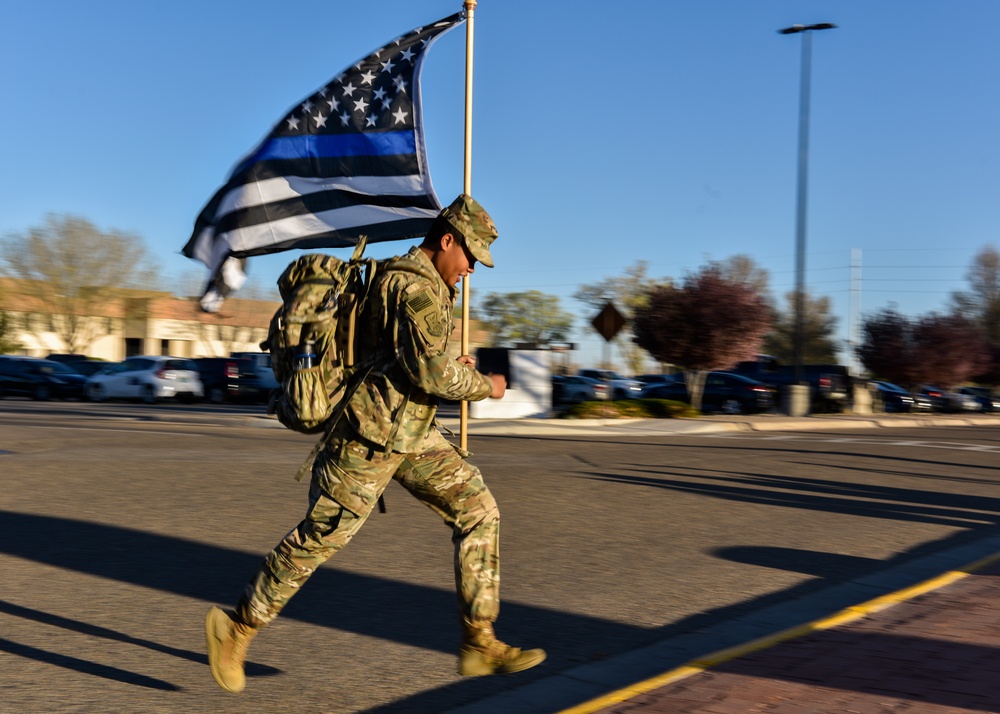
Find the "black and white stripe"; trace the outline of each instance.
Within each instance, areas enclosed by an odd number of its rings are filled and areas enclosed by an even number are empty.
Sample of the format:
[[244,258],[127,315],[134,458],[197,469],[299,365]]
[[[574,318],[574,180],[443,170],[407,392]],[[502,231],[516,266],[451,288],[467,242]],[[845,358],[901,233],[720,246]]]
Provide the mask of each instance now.
[[294,249],[334,248],[354,245],[365,234],[369,243],[423,236],[442,207],[432,186],[427,165],[420,104],[419,79],[423,57],[435,39],[464,20],[461,13],[406,34],[353,65],[289,112],[238,166],[201,212],[182,254],[207,264],[213,277],[201,305],[208,310],[217,309],[224,297],[242,283],[242,262],[246,257]]

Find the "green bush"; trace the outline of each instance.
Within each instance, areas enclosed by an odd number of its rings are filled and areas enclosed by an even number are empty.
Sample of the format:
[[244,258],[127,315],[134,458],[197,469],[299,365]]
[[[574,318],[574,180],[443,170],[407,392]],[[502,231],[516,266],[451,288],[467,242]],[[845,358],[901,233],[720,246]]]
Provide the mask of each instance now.
[[699,416],[698,412],[684,402],[659,399],[629,399],[612,401],[589,401],[575,404],[558,414],[558,418],[575,419],[612,418],[691,418]]

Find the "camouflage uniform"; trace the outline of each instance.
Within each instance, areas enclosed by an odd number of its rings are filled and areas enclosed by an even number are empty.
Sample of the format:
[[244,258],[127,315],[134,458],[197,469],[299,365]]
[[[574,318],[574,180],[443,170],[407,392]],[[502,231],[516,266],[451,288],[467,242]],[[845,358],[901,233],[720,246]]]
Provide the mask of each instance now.
[[[491,379],[448,356],[446,348],[453,326],[452,314],[458,290],[447,285],[418,246],[405,255],[389,261],[375,278],[364,313],[368,332],[361,335],[360,354],[377,355],[376,367],[352,398],[346,412],[314,464],[306,518],[269,553],[236,608],[236,619],[256,628],[269,624],[317,567],[346,545],[360,528],[392,478],[452,526],[455,549],[455,573],[460,614],[465,620],[495,621],[499,609],[498,506],[480,474],[434,426],[437,399],[480,400],[492,395]],[[468,197],[462,197],[441,214],[464,236],[470,252],[483,264],[493,265],[487,246],[497,235],[488,215],[473,201],[474,212],[468,212]],[[465,198],[465,211],[452,211]]]

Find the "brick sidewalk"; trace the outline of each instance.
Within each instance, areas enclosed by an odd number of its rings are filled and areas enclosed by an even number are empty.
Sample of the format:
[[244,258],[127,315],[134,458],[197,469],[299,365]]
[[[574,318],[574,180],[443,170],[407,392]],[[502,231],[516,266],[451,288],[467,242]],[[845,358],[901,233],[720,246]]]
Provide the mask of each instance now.
[[680,714],[743,714],[760,711],[776,714],[828,714],[895,712],[938,714],[964,712],[1000,712],[1000,563],[994,563],[951,584],[850,623],[782,643],[718,665],[690,677],[600,710],[604,714]]

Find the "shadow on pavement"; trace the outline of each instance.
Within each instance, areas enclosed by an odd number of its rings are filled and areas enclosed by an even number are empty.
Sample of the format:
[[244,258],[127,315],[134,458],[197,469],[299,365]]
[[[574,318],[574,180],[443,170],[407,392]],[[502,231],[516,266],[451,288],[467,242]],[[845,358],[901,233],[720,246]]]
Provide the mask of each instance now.
[[[260,562],[259,556],[196,542],[103,524],[0,510],[0,552],[49,565],[229,606]],[[642,628],[598,618],[505,601],[502,634],[509,641],[538,643],[550,651],[546,665],[517,675],[517,687],[584,663],[598,661],[667,638],[698,631],[751,614],[756,610],[814,593],[836,582],[886,568],[973,539],[982,533],[965,532],[902,554],[889,561],[839,560],[839,567],[825,567],[827,579],[809,581],[788,589],[695,615],[661,628]],[[324,568],[316,572],[307,586],[289,605],[281,617],[443,652],[455,652],[454,592]],[[372,710],[382,712],[437,711],[507,691],[515,681],[504,676],[465,680]],[[204,661],[203,655],[175,649],[72,619],[68,613],[57,615],[35,611],[15,604],[1,603],[0,612],[160,651],[190,660]],[[0,648],[15,654],[142,686],[168,688],[174,685],[0,640]],[[817,606],[816,617],[855,603],[826,600]],[[787,623],[774,623],[776,628],[799,624],[804,616],[800,609],[788,615]],[[45,533],[47,542],[60,544],[59,548],[41,547],[27,533]],[[766,565],[780,554],[744,553]],[[252,677],[275,673],[273,668],[255,667],[248,672]],[[701,652],[679,654],[678,664]],[[629,684],[629,676],[615,686]]]
[[[932,490],[909,489],[768,474],[711,471],[703,474],[686,473],[700,470],[686,466],[683,472],[672,473],[641,467],[636,471],[655,474],[651,476],[626,475],[619,473],[595,473],[586,477],[604,481],[680,491],[736,501],[852,515],[965,528],[1000,523],[1000,499],[974,495],[950,494]],[[664,476],[674,476],[684,480],[671,480]]]
[[[118,631],[35,609],[23,607],[15,604],[0,600],[0,612],[5,614],[94,637],[141,647],[171,656],[203,664],[207,666],[208,662],[205,654],[168,646],[142,638],[137,638]],[[268,676],[280,673],[278,669],[248,661],[246,668],[248,676]],[[58,665],[61,655],[32,657],[32,658]],[[119,681],[130,682],[129,678],[124,678]],[[4,644],[0,644],[0,649],[4,649]]]
[[824,553],[802,549],[768,546],[731,546],[710,551],[712,555],[730,561],[791,572],[797,572],[835,581],[855,576],[859,572],[872,571],[885,566],[883,562],[876,559],[833,553]]
[[22,657],[106,679],[113,680],[142,687],[167,691],[179,691],[179,687],[168,682],[125,670],[69,656],[48,651],[0,638],[0,651],[13,655]]

